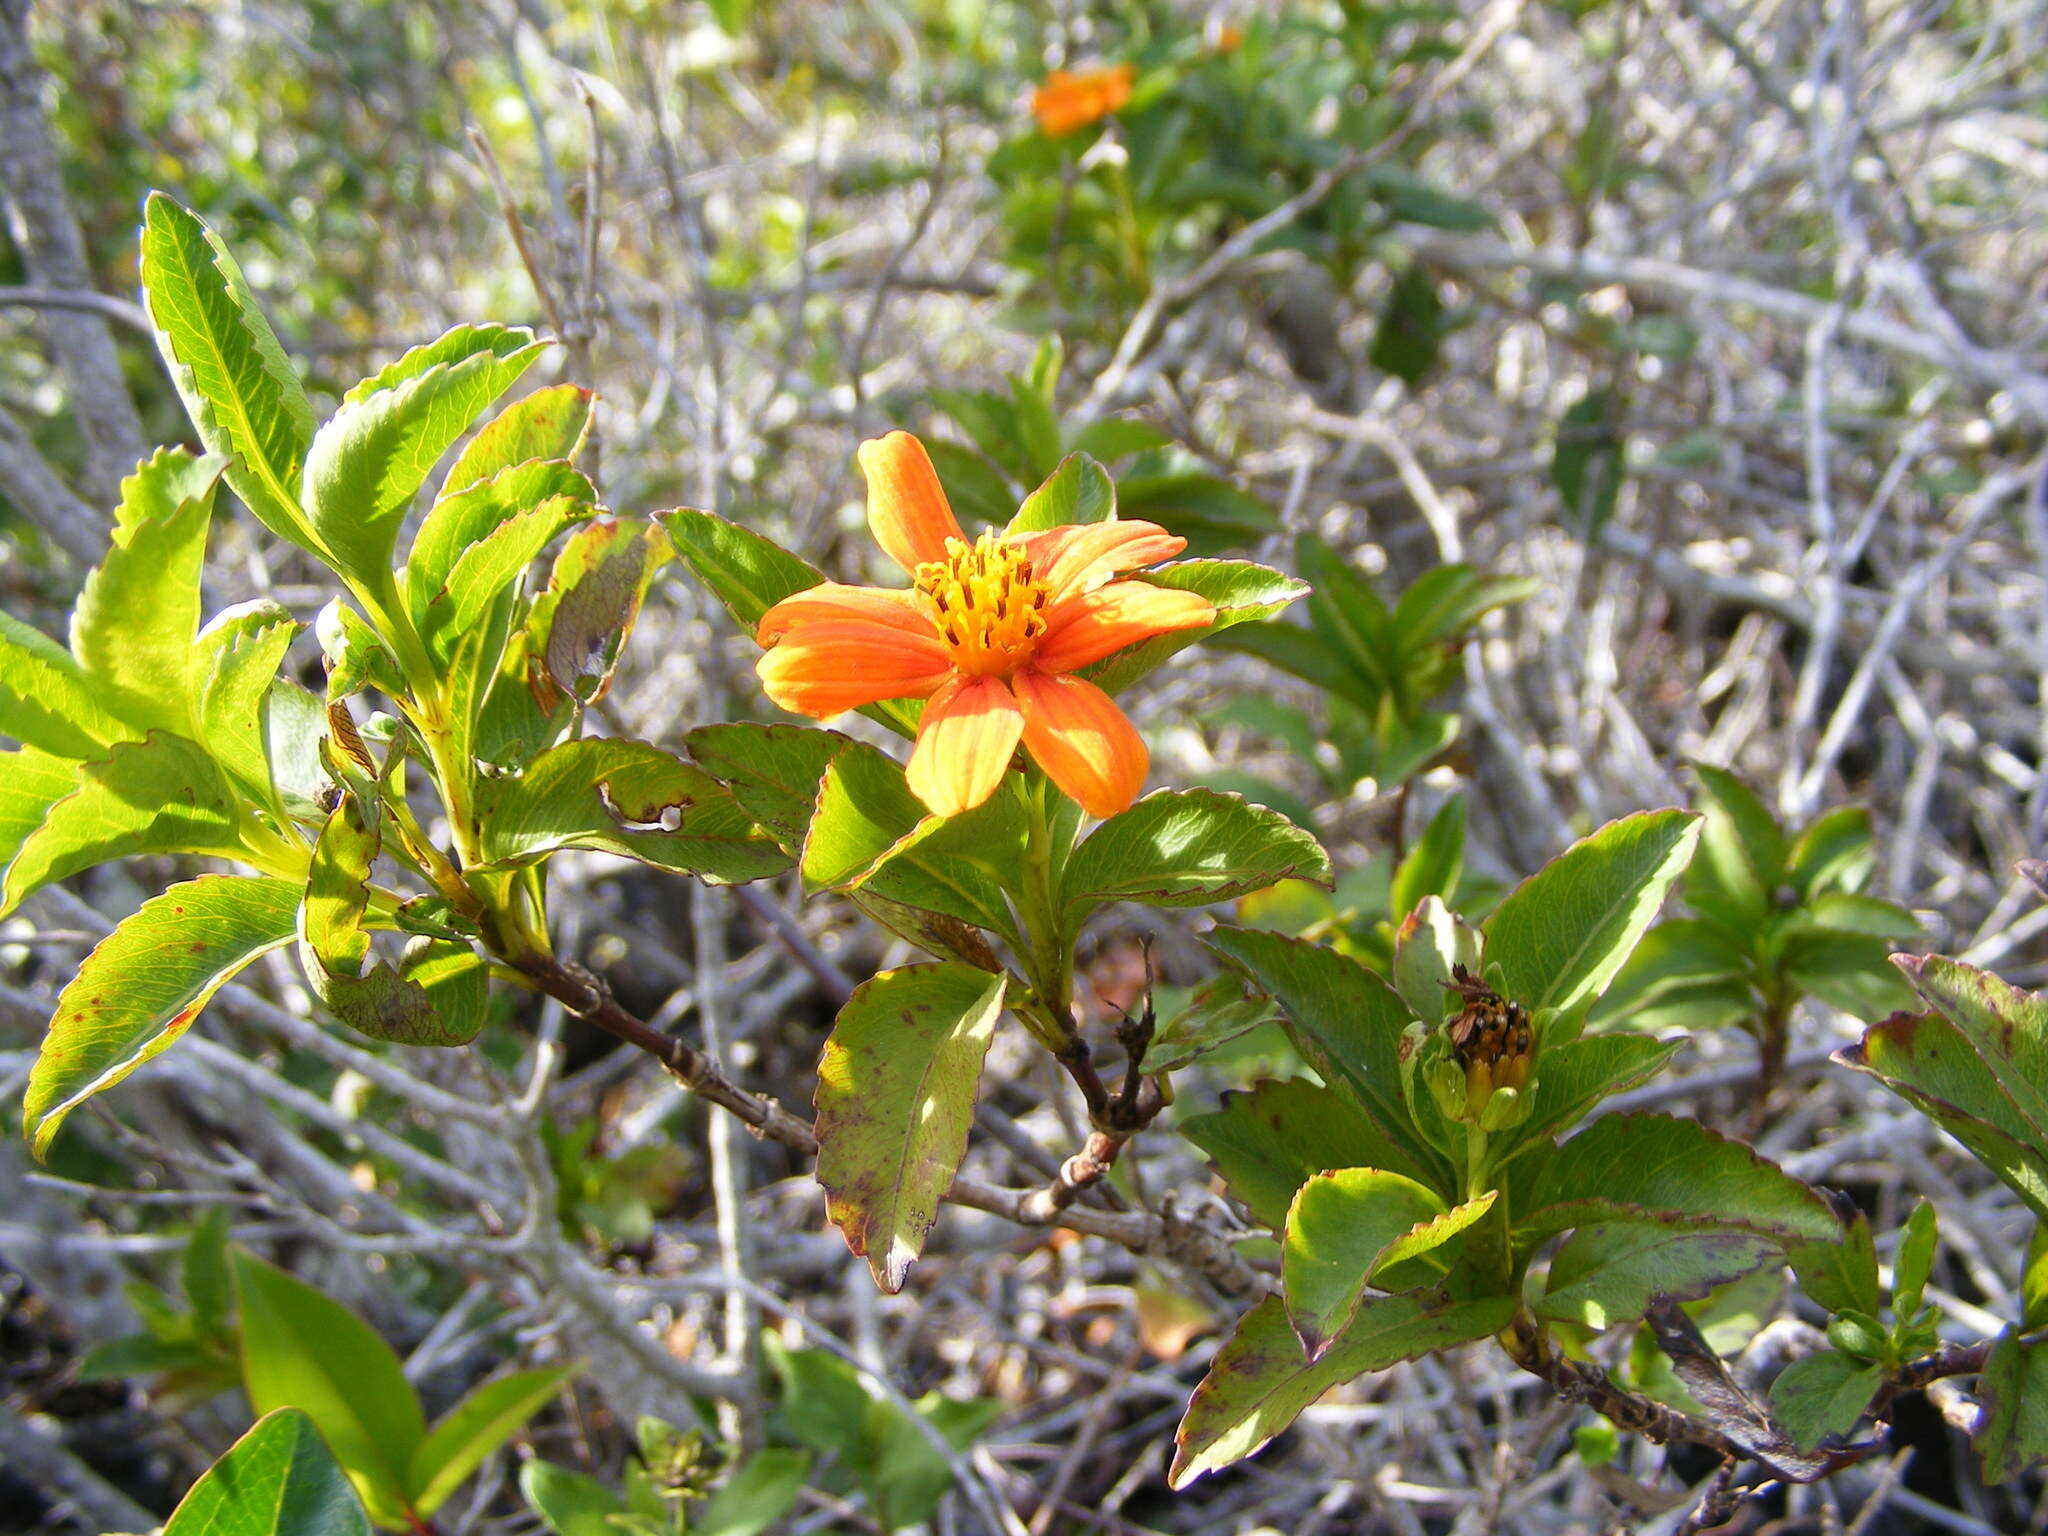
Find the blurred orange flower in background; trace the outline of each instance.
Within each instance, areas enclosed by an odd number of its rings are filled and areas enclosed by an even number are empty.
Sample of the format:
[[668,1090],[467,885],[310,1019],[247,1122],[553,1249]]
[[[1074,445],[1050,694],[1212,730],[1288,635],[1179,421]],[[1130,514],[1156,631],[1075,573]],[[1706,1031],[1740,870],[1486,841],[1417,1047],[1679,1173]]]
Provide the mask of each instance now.
[[1121,109],[1130,99],[1136,66],[1127,62],[1110,67],[1076,72],[1054,69],[1034,92],[1032,106],[1040,127],[1049,137],[1067,136]]
[[822,718],[891,698],[927,700],[907,771],[909,786],[935,815],[951,816],[979,806],[995,792],[1020,742],[1057,786],[1097,818],[1115,815],[1134,801],[1148,770],[1146,746],[1113,700],[1096,685],[1070,674],[1153,635],[1211,624],[1216,610],[1198,594],[1113,578],[1181,553],[1187,541],[1148,521],[1111,521],[965,539],[921,441],[901,430],[862,444],[857,459],[868,481],[869,524],[879,545],[914,578],[910,588],[861,587],[828,582],[786,598],[763,615],[756,637],[767,649],[757,668],[770,700],[793,712]]

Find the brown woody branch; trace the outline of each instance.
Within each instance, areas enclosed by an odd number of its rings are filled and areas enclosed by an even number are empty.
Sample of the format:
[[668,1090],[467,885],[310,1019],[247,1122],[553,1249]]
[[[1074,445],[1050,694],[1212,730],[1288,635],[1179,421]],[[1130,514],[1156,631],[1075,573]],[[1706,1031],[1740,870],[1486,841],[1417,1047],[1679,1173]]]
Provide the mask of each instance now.
[[[1086,1188],[1101,1178],[1138,1124],[1092,1135],[1087,1149],[1063,1166],[1061,1177],[1043,1190],[1016,1190],[957,1177],[946,1194],[949,1202],[994,1214],[1023,1226],[1060,1226],[1113,1241],[1135,1253],[1177,1261],[1198,1271],[1224,1291],[1257,1295],[1270,1287],[1267,1277],[1247,1263],[1225,1237],[1172,1211],[1115,1211],[1074,1204]],[[819,1145],[812,1125],[777,1102],[735,1085],[712,1057],[651,1026],[619,1005],[601,980],[588,971],[550,956],[524,955],[510,961],[539,989],[576,1015],[657,1060],[683,1088],[734,1115],[759,1137],[784,1145],[806,1157],[815,1157]],[[1157,1086],[1148,1079],[1125,1115],[1142,1113],[1147,1124],[1162,1106]]]

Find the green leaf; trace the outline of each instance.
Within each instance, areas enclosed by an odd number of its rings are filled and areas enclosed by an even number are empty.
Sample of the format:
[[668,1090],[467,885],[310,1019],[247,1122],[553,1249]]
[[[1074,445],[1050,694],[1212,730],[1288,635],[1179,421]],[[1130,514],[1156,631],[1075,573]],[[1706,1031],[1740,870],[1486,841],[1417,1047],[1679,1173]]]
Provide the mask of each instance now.
[[1804,1294],[1828,1312],[1858,1311],[1873,1316],[1882,1308],[1883,1294],[1871,1228],[1867,1218],[1860,1211],[1845,1226],[1841,1240],[1796,1245],[1787,1255]]
[[200,1219],[187,1241],[181,1264],[181,1285],[201,1331],[222,1330],[227,1325],[232,1289],[228,1257],[228,1217],[225,1208],[216,1206]]
[[1135,473],[1122,476],[1116,485],[1121,516],[1155,521],[1189,541],[1189,555],[1198,557],[1248,545],[1279,531],[1279,521],[1272,507],[1264,499],[1202,469],[1175,467],[1159,473]]
[[[953,1482],[952,1468],[917,1425],[891,1404],[877,1401],[868,1409],[863,1474],[878,1520],[888,1530],[930,1525],[941,1498]],[[1002,1412],[1002,1403],[992,1400],[955,1401],[935,1391],[924,1394],[914,1403],[919,1415],[957,1451],[967,1450],[980,1432]]]
[[1397,601],[1389,623],[1403,651],[1412,653],[1440,649],[1448,642],[1461,641],[1468,630],[1488,612],[1523,601],[1542,589],[1542,582],[1530,577],[1487,577],[1466,565],[1453,563],[1434,567],[1415,579]]
[[1390,978],[1393,986],[1418,1020],[1435,1024],[1462,1007],[1463,1000],[1447,986],[1459,965],[1478,976],[1481,966],[1481,943],[1478,931],[1453,914],[1440,896],[1425,896],[1400,921],[1396,932]]
[[1894,1257],[1893,1308],[1895,1317],[1903,1322],[1915,1317],[1921,1309],[1938,1245],[1938,1223],[1934,1205],[1923,1199],[1918,1201],[1900,1232]]
[[260,1415],[279,1408],[298,1408],[313,1420],[378,1523],[406,1527],[406,1472],[425,1431],[418,1398],[390,1347],[356,1314],[279,1269],[238,1250],[233,1259],[240,1313],[244,1385],[252,1405]]
[[803,1488],[810,1469],[810,1457],[799,1450],[767,1449],[755,1452],[734,1470],[690,1519],[691,1536],[760,1536],[790,1512]]
[[1617,505],[1624,474],[1616,397],[1613,387],[1596,387],[1561,414],[1556,436],[1550,476],[1563,502],[1566,523],[1590,543],[1610,519]]
[[1663,1041],[1639,1035],[1599,1035],[1550,1045],[1537,1057],[1529,1117],[1515,1131],[1517,1147],[1524,1147],[1573,1128],[1606,1098],[1642,1084],[1657,1074],[1680,1048],[1682,1040]]
[[1418,385],[1436,364],[1444,337],[1449,329],[1433,275],[1419,263],[1411,264],[1395,278],[1380,316],[1368,359],[1373,367],[1402,380],[1412,388]]
[[317,554],[325,551],[296,500],[300,470],[314,432],[314,414],[299,380],[234,259],[216,235],[191,212],[158,191],[147,198],[141,246],[141,271],[144,299],[166,367],[207,452],[227,459],[226,481],[259,520],[279,536]]
[[1859,890],[1875,863],[1875,845],[1868,811],[1861,807],[1842,807],[1821,815],[1799,835],[1788,855],[1786,878],[1802,902],[1810,902],[1829,890]]
[[854,1252],[867,1257],[878,1284],[892,1294],[900,1289],[909,1265],[917,1256],[966,1149],[980,1071],[1004,998],[1004,978],[951,962],[884,971],[858,988],[841,1009],[821,1059],[815,1105],[820,1146],[816,1176],[828,1195],[828,1216],[841,1229]]
[[[2021,1327],[2030,1333],[2048,1325],[2048,1224],[2036,1218],[2022,1268],[2020,1291],[2022,1302]],[[1872,1257],[1871,1266],[1874,1274],[1876,1260]]]
[[288,882],[269,879],[205,876],[176,885],[145,903],[93,949],[58,998],[50,1028],[31,1072],[23,1109],[23,1130],[41,1159],[65,1116],[88,1097],[111,1086],[175,1042],[221,985],[256,958],[293,938],[299,890]]
[[1177,1436],[1177,1452],[1168,1480],[1175,1489],[1257,1451],[1332,1387],[1361,1374],[1493,1334],[1508,1324],[1517,1305],[1511,1296],[1459,1302],[1413,1294],[1367,1298],[1352,1323],[1316,1362],[1307,1365],[1280,1298],[1269,1296],[1249,1312],[1217,1354],[1192,1397]]
[[374,688],[395,699],[409,692],[399,668],[380,636],[354,608],[338,598],[330,600],[317,615],[313,625],[327,665],[326,699],[331,702]]
[[1894,941],[1913,942],[1923,938],[1921,925],[1909,911],[1889,901],[1845,891],[1828,891],[1815,896],[1807,905],[1807,915],[1814,924],[1830,929]]
[[1357,962],[1329,948],[1254,930],[1217,928],[1204,941],[1276,1000],[1287,1016],[1290,1036],[1309,1064],[1327,1082],[1353,1100],[1369,1116],[1378,1132],[1403,1150],[1404,1163],[1360,1163],[1418,1174],[1420,1181],[1446,1194],[1451,1186],[1448,1165],[1412,1126],[1402,1092],[1399,1056],[1402,1034],[1413,1014],[1387,984]]
[[752,637],[767,610],[782,599],[824,582],[824,574],[763,536],[708,512],[684,508],[656,515],[679,554],[699,581],[718,597],[745,633]]
[[1978,1396],[1987,1413],[1976,1445],[1988,1482],[2002,1484],[2048,1459],[2048,1344],[2023,1342],[2014,1330],[2007,1330],[1994,1345],[1979,1383]]
[[1375,708],[1381,696],[1378,685],[1349,666],[1336,646],[1326,641],[1318,630],[1283,621],[1247,625],[1214,637],[1215,649],[1256,656],[1282,671],[1368,711]]
[[1674,919],[1657,924],[1638,942],[1629,959],[1600,998],[1590,1017],[1599,1023],[1626,1022],[1633,1027],[1643,1027],[1639,1014],[1683,991],[1709,983],[1735,982],[1743,998],[1748,999],[1749,957],[1737,947],[1731,934],[1719,924],[1701,919]]
[[343,574],[370,587],[388,583],[398,525],[433,467],[476,417],[536,360],[544,345],[523,329],[486,325],[457,327],[436,341],[413,350],[350,392],[340,410],[315,433],[304,462],[304,498],[310,518]]
[[700,766],[730,788],[743,809],[793,857],[801,851],[814,815],[825,767],[854,740],[838,732],[796,725],[741,722],[698,727],[684,738],[691,755]]
[[1219,977],[1198,991],[1186,1007],[1158,1027],[1146,1049],[1142,1069],[1148,1075],[1175,1070],[1187,1066],[1201,1056],[1279,1017],[1271,1001],[1262,995],[1249,995],[1235,977]]
[[1836,1054],[1841,1063],[1870,1072],[1957,1138],[2040,1216],[2048,1219],[2048,1138],[2021,1108],[2007,1083],[1987,1065],[1964,1033],[1940,1013],[1896,1014],[1869,1028],[1859,1043]]
[[1698,832],[1698,818],[1679,810],[1636,813],[1611,823],[1572,846],[1523,883],[1503,901],[1484,925],[1487,965],[1505,971],[1504,994],[1533,1012],[1545,1007],[1568,1010],[1599,997],[1648,928],[1671,885],[1691,857]]
[[1355,1167],[1318,1172],[1301,1186],[1288,1213],[1281,1253],[1289,1319],[1310,1361],[1321,1356],[1358,1311],[1367,1288],[1382,1271],[1436,1249],[1488,1213],[1498,1195],[1495,1190],[1447,1212],[1444,1201],[1425,1185],[1386,1170]]
[[1006,524],[1015,511],[1019,497],[1016,489],[1000,469],[978,450],[932,436],[923,441],[954,511],[965,527],[978,523],[996,527]]
[[1753,1272],[1780,1255],[1780,1247],[1774,1240],[1746,1233],[1721,1231],[1696,1232],[1622,1222],[1586,1224],[1573,1233],[1552,1257],[1544,1293],[1533,1307],[1539,1317],[1573,1321],[1595,1330],[1615,1327],[1636,1320],[1659,1298],[1697,1300],[1719,1286]]
[[139,732],[109,710],[105,692],[64,649],[32,627],[0,611],[0,718],[5,720],[4,732],[25,746],[73,760],[98,756],[106,745],[135,738]]
[[1492,214],[1475,202],[1460,198],[1396,165],[1382,164],[1368,168],[1365,179],[1377,198],[1385,204],[1388,216],[1396,221],[1471,233],[1493,229],[1496,222]]
[[611,1517],[624,1514],[624,1502],[605,1485],[582,1473],[537,1459],[526,1462],[520,1471],[519,1484],[523,1498],[557,1536],[621,1536],[625,1527]]
[[565,742],[539,755],[522,773],[483,780],[478,797],[482,853],[487,862],[502,865],[523,864],[561,848],[585,848],[614,853],[674,872],[694,874],[714,883],[737,883],[781,873],[789,860],[756,826],[727,790],[708,775],[651,744],[621,739],[589,738]]
[[121,713],[139,726],[187,730],[195,688],[193,637],[199,626],[201,570],[215,491],[226,462],[217,456],[197,458],[181,449],[163,448],[142,463],[122,484],[110,551],[82,586],[71,620],[71,649],[97,686],[121,700]]
[[1062,526],[1101,522],[1116,517],[1116,488],[1107,471],[1086,453],[1074,453],[1062,460],[1052,474],[1023,500],[1004,532],[1009,535],[1035,533]]
[[1892,941],[1868,935],[1795,924],[1785,934],[1778,962],[1785,977],[1805,992],[1855,1018],[1872,1022],[1896,1011],[1916,1007],[1916,998],[1889,961]]
[[29,747],[0,753],[0,874],[4,872],[24,842],[40,827],[54,805],[77,788],[81,764]]
[[1695,763],[1692,770],[1699,785],[1699,808],[1704,814],[1698,848],[1685,878],[1688,903],[1739,932],[1756,928],[1775,907],[1775,894],[1784,874],[1786,850],[1784,834],[1766,806],[1734,775],[1705,763]]
[[200,747],[183,738],[153,731],[144,741],[115,744],[105,759],[80,766],[76,790],[54,803],[40,826],[26,838],[6,874],[1,916],[39,886],[109,860],[153,853],[188,853],[243,856],[237,798],[216,764]]
[[1901,958],[1897,964],[1914,988],[1964,1035],[2037,1133],[2048,1130],[2048,997],[2015,987],[1990,973],[1946,957],[1930,956],[1916,959]]
[[1248,1092],[1226,1092],[1217,1111],[1191,1117],[1181,1124],[1182,1133],[1211,1159],[1233,1197],[1243,1203],[1257,1220],[1277,1233],[1285,1228],[1290,1207],[1303,1184],[1330,1168],[1377,1167],[1420,1179],[1427,1172],[1402,1144],[1394,1141],[1354,1109],[1345,1096],[1302,1078],[1260,1081]]
[[404,576],[405,603],[416,624],[424,626],[431,607],[447,587],[460,562],[476,546],[523,513],[562,501],[583,507],[597,502],[590,480],[565,462],[541,460],[509,466],[437,501],[424,518],[408,554]]
[[1309,590],[1304,583],[1252,561],[1188,560],[1132,574],[1130,578],[1173,590],[1193,591],[1209,599],[1217,611],[1209,628],[1174,631],[1145,640],[1086,669],[1084,675],[1110,694],[1118,693],[1150,673],[1181,649],[1240,625],[1269,619]]
[[1131,417],[1111,417],[1096,421],[1081,430],[1072,441],[1077,452],[1101,461],[1110,462],[1137,454],[1167,448],[1174,444],[1172,436],[1151,422]]
[[[422,1046],[455,1047],[473,1038],[483,1022],[483,972],[466,944],[443,944],[438,951],[425,939],[410,942],[398,967],[372,955],[372,937],[365,920],[370,895],[369,876],[381,842],[378,830],[366,822],[361,804],[352,795],[343,798],[331,814],[316,846],[297,922],[302,968],[320,1001],[347,1025],[372,1038]],[[428,960],[427,978],[437,985],[433,996],[416,972]],[[445,1014],[436,1001],[455,1004]]]
[[[487,621],[486,615],[524,575],[548,543],[572,523],[590,514],[586,503],[555,496],[510,517],[462,552],[442,587],[419,615],[420,630],[436,660],[446,662],[459,650],[462,639],[484,623],[498,624],[494,617]],[[493,673],[500,659],[494,650],[481,650],[474,665]]]
[[536,667],[529,687],[587,705],[603,698],[654,574],[666,557],[668,543],[651,523],[600,516],[578,528],[566,542],[553,563],[548,586],[536,598],[526,626]]
[[1328,887],[1333,883],[1328,858],[1317,840],[1279,814],[1230,794],[1198,789],[1155,792],[1102,824],[1074,850],[1062,878],[1060,900],[1070,930],[1101,903],[1123,900],[1164,907],[1200,906],[1234,898],[1293,877]]
[[423,1517],[431,1515],[489,1455],[496,1451],[582,1368],[573,1364],[515,1371],[478,1385],[450,1410],[416,1446],[408,1466],[408,1491],[413,1508]]
[[370,1536],[364,1509],[308,1415],[283,1407],[264,1416],[194,1484],[164,1527],[163,1536]]
[[288,650],[301,627],[280,604],[262,599],[223,610],[187,648],[198,664],[196,721],[201,739],[220,766],[242,786],[248,798],[268,804],[283,819],[285,808],[273,785],[267,704]]
[[848,743],[826,766],[799,862],[808,889],[865,888],[888,900],[940,913],[1001,933],[1010,930],[1010,915],[998,876],[1021,856],[1022,816],[1013,796],[1003,792],[963,816],[947,819],[930,817],[906,784],[903,768],[885,754],[864,744]]
[[1463,865],[1465,826],[1465,805],[1462,795],[1449,798],[1433,817],[1423,834],[1399,865],[1393,876],[1389,911],[1398,921],[1411,914],[1424,897],[1434,895],[1448,900],[1454,897]]
[[1789,1364],[1773,1382],[1770,1393],[1772,1413],[1801,1451],[1813,1451],[1825,1438],[1846,1436],[1853,1430],[1883,1380],[1883,1368],[1831,1350],[1808,1355]]
[[566,383],[539,388],[508,406],[474,435],[443,481],[436,504],[498,475],[504,470],[536,460],[573,461],[584,442],[592,416],[594,396],[591,390]]
[[1653,1114],[1622,1114],[1600,1118],[1561,1147],[1544,1165],[1516,1220],[1518,1241],[1599,1222],[1634,1222],[1697,1231],[1721,1229],[1763,1237],[1782,1245],[1839,1238],[1841,1226],[1826,1199],[1739,1143],[1729,1140],[1695,1121]]

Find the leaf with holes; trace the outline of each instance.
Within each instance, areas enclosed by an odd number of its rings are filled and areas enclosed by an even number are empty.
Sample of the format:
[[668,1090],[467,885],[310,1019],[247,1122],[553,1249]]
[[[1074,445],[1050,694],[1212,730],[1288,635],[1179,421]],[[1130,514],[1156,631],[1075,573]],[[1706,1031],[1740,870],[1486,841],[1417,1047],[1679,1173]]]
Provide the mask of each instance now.
[[614,853],[671,871],[694,874],[715,883],[738,883],[776,874],[788,868],[788,858],[755,824],[722,784],[669,753],[648,743],[610,737],[568,741],[541,754],[520,774],[484,780],[479,797],[482,855],[498,865],[524,864],[560,848],[582,848]]

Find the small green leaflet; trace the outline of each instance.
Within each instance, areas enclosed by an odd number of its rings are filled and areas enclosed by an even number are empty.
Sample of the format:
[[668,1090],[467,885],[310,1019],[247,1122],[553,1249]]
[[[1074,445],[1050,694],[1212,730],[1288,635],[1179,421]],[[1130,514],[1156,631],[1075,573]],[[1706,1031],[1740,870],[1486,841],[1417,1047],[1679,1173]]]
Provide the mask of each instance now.
[[1166,907],[1196,906],[1232,899],[1291,878],[1331,885],[1330,862],[1317,840],[1276,812],[1233,795],[1198,789],[1156,791],[1098,827],[1075,851],[1065,871],[1061,898],[1068,926],[1075,927],[1095,906],[1119,899]]

